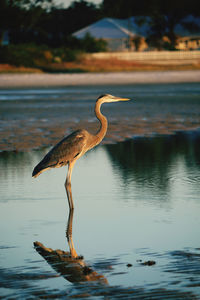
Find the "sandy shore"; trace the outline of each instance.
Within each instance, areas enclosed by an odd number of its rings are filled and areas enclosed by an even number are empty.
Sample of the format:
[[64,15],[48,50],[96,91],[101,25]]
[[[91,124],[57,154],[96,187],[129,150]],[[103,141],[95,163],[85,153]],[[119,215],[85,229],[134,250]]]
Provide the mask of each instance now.
[[167,83],[190,82],[200,82],[200,70],[194,70],[190,71],[160,71],[136,72],[96,73],[83,73],[61,74],[0,74],[0,89],[6,88],[29,87],[36,87],[59,86],[66,86],[85,85],[118,84],[150,83]]

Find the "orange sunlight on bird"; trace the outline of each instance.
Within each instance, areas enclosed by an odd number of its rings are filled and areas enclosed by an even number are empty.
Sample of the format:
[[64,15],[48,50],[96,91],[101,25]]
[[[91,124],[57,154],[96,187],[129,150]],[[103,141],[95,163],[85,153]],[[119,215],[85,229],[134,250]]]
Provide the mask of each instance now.
[[71,185],[71,180],[72,170],[75,162],[89,150],[93,148],[101,142],[105,135],[107,131],[108,123],[106,117],[101,113],[100,109],[102,104],[105,103],[124,101],[127,101],[131,99],[125,98],[117,97],[107,94],[99,97],[96,102],[95,108],[95,112],[96,116],[100,123],[100,127],[96,135],[91,134],[87,131],[83,129],[77,130],[68,136],[63,139],[52,148],[45,156],[41,161],[34,169],[32,175],[33,177],[37,177],[44,171],[50,168],[60,167],[68,165],[68,170],[67,177],[65,182],[65,186],[69,205],[71,211],[74,207],[72,196]]

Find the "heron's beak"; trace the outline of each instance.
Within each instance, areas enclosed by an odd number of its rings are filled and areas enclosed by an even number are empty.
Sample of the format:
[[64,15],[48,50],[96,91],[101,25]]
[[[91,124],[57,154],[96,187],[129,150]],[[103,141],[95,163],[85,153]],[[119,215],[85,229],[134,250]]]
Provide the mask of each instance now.
[[132,99],[126,98],[120,98],[116,97],[116,100],[119,101],[128,101]]

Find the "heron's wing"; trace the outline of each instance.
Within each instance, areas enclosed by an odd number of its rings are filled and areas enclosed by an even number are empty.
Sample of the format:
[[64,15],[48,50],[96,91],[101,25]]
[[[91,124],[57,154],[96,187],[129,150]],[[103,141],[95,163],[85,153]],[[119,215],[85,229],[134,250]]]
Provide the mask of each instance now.
[[32,176],[36,176],[40,173],[45,169],[53,167],[60,167],[67,164],[67,163],[71,161],[81,153],[83,149],[87,139],[87,132],[84,130],[77,130],[62,140],[51,149],[42,160],[35,168],[33,172]]

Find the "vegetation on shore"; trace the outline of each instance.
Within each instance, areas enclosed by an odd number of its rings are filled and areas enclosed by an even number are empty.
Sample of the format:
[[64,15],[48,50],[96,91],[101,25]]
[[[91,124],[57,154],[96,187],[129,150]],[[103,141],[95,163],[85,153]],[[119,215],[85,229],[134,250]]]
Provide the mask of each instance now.
[[10,45],[0,46],[0,64],[7,64],[12,65],[16,67],[22,67],[38,69],[44,71],[55,71],[58,67],[64,70],[66,67],[66,62],[79,62],[81,59],[84,53],[106,51],[106,45],[105,41],[101,39],[97,40],[90,36],[91,35],[86,35],[84,39],[78,40],[72,37],[68,41],[69,45],[61,47],[50,47],[47,45],[37,45],[33,43],[25,44]]
[[51,73],[69,73],[92,72],[108,72],[145,71],[180,70],[200,70],[200,62],[192,63],[184,63],[184,62],[177,64],[171,64],[170,62],[163,64],[162,63],[144,62],[145,63],[134,61],[127,61],[116,59],[108,59],[84,58],[84,56],[77,61],[65,62],[62,63],[54,62],[42,67],[43,68],[36,67],[29,68],[31,67],[16,66],[8,64],[0,64],[0,73],[44,73],[42,72]]
[[[0,72],[88,72],[111,71],[131,71],[144,70],[199,69],[199,63],[167,64],[155,64],[151,62],[126,61],[117,59],[102,60],[98,59],[86,58],[85,53],[102,52],[107,50],[106,43],[103,39],[97,40],[87,34],[84,39],[80,40],[72,36],[72,33],[104,17],[121,18],[148,16],[148,21],[149,35],[147,39],[152,46],[159,50],[164,49],[175,50],[176,38],[174,34],[174,29],[176,25],[182,22],[183,18],[189,14],[199,17],[199,13],[196,9],[196,0],[187,1],[183,0],[180,6],[180,0],[167,1],[167,4],[161,0],[140,1],[102,0],[101,5],[96,5],[85,0],[74,0],[68,8],[56,5],[54,0],[0,0]],[[9,34],[9,40],[5,46],[4,40],[5,34]],[[194,28],[194,24],[183,24],[187,29]],[[163,36],[168,38],[168,44],[163,43]],[[145,19],[140,21],[145,23]]]
[[[177,38],[175,31],[175,27],[179,24],[183,25],[188,30],[192,30],[199,31],[197,24],[192,21],[185,21],[184,18],[189,15],[200,16],[197,0],[170,0],[166,1],[160,0],[144,0],[138,1],[128,0],[124,1],[120,0],[102,0],[101,4],[97,5],[85,0],[73,0],[69,7],[58,6],[55,0],[0,0],[0,45],[2,42],[5,32],[9,32],[9,39],[11,44],[19,44],[34,43],[38,45],[46,45],[57,48],[69,46],[69,37],[75,32],[103,18],[109,17],[123,19],[133,16],[137,19],[138,25],[146,24],[148,31],[146,40],[150,46],[160,50],[165,49],[171,50],[175,49]],[[163,40],[163,36],[167,38],[167,42]]]

